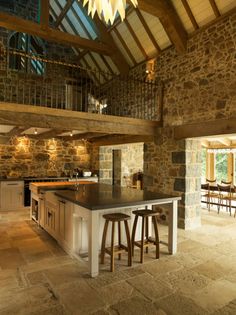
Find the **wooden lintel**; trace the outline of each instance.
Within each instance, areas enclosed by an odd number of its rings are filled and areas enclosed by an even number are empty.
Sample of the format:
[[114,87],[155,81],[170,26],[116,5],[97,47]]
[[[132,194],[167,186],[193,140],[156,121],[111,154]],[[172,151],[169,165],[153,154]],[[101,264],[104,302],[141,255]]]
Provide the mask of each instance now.
[[40,22],[42,29],[46,30],[48,28],[49,24],[49,0],[41,0],[40,3]]
[[113,49],[107,44],[91,40],[67,33],[51,28],[47,28],[47,30],[43,29],[40,24],[11,15],[1,12],[0,13],[0,27],[4,27],[4,28],[20,32],[26,33],[37,36],[46,40],[55,42],[67,45],[86,49],[107,55],[113,54]]
[[154,136],[143,136],[135,135],[137,136],[127,135],[108,135],[106,136],[93,138],[89,140],[93,145],[98,146],[110,145],[125,144],[131,143],[148,142],[153,142],[154,140]]
[[187,37],[188,39],[187,33],[183,26],[181,21],[176,12],[170,0],[138,0],[138,8],[146,12],[159,18],[163,26],[171,41],[179,52],[186,52]]
[[11,103],[0,102],[0,124],[20,126],[30,127],[68,130],[68,125],[71,130],[77,130],[87,132],[91,132],[111,134],[144,135],[150,135],[154,136],[158,127],[161,127],[159,122],[131,118],[111,116],[92,113],[87,113],[56,109],[51,108],[34,106]]
[[213,136],[229,134],[233,134],[236,133],[236,119],[231,118],[233,119],[226,119],[218,120],[188,124],[174,127],[174,135],[175,139],[182,139],[198,137]]

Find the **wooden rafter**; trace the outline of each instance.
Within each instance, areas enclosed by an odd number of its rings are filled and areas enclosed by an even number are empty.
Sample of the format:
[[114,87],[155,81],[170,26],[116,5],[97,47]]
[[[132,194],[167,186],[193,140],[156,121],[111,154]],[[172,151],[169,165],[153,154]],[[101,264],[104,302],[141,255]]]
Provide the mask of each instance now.
[[20,126],[16,126],[18,127],[15,127],[7,133],[4,134],[4,136],[8,137],[12,137],[21,135],[27,128]]
[[150,14],[159,18],[167,34],[171,41],[179,52],[186,52],[187,37],[188,39],[187,33],[182,24],[180,19],[177,14],[170,0],[138,0],[138,8]]
[[62,130],[63,129],[53,129],[36,135],[30,135],[30,137],[37,139],[45,139],[54,138],[58,137],[61,133],[65,132],[69,132],[71,130],[66,129]]
[[57,19],[55,23],[55,26],[58,27],[64,18],[71,7],[74,1],[75,0],[68,0],[66,3],[66,4],[63,9],[62,9],[60,14]]
[[137,63],[128,46],[122,37],[119,32],[115,27],[113,30],[119,40],[127,53],[129,57],[135,66]]
[[[96,68],[98,69],[100,73],[99,75],[101,75],[105,81],[108,80],[108,79],[104,73],[103,73],[101,68],[96,59],[90,51],[89,54],[89,55]],[[101,85],[101,82],[100,83]]]
[[137,8],[135,11],[146,32],[148,36],[151,41],[157,52],[158,53],[162,52],[161,51],[161,50],[154,36],[150,30],[150,29],[147,24],[143,16],[139,10]]
[[109,43],[109,45],[113,48],[113,52],[110,56],[112,60],[121,74],[123,75],[127,75],[129,71],[129,65],[117,46],[111,34],[108,32],[106,27],[96,14],[94,17],[94,21],[98,31],[98,36],[101,41],[105,43]]
[[130,24],[126,18],[124,21],[124,22],[128,29],[136,44],[140,50],[142,54],[145,59],[148,59],[148,56],[145,50],[136,34]]
[[103,61],[103,62],[107,68],[110,72],[112,74],[114,74],[114,72],[107,60],[103,55],[100,55],[100,56]]
[[[92,71],[90,72],[94,79],[99,85],[100,83],[100,82],[97,77],[95,73],[95,72]],[[92,69],[91,68],[86,59],[84,58],[82,59],[88,69]]]
[[40,3],[40,23],[43,29],[46,30],[48,28],[49,24],[49,0],[41,0]]
[[194,16],[187,0],[181,0],[184,7],[191,22],[195,30],[196,30],[200,27],[199,26]]
[[4,28],[37,36],[46,40],[55,42],[71,46],[88,49],[92,51],[95,51],[102,54],[109,55],[113,53],[113,49],[107,44],[90,40],[54,29],[49,27],[47,30],[42,29],[41,25],[34,22],[1,12],[0,13],[0,27],[4,27]]
[[215,0],[209,0],[211,6],[216,17],[217,17],[221,16],[220,12],[216,4]]
[[82,140],[94,138],[99,137],[105,136],[107,134],[103,133],[97,133],[89,132],[91,133],[87,133],[77,134],[73,135],[73,137],[68,136],[64,136],[63,139],[66,140]]

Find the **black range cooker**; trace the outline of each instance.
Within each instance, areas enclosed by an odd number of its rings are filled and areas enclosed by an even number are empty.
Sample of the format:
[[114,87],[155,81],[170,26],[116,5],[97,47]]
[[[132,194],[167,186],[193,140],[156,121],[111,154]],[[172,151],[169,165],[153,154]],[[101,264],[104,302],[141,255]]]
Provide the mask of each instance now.
[[68,177],[44,177],[40,178],[32,177],[27,177],[25,178],[24,179],[24,206],[26,207],[30,206],[31,202],[31,193],[29,187],[30,183],[33,182],[55,182],[64,181],[68,181]]

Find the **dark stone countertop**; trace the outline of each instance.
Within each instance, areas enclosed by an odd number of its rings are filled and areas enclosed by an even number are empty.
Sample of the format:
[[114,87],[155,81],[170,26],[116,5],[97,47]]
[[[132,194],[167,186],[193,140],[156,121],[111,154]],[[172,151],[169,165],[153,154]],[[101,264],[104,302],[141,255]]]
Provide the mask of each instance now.
[[96,210],[113,208],[126,207],[145,204],[157,204],[162,201],[167,203],[176,200],[180,200],[181,197],[152,192],[117,186],[108,185],[106,184],[96,183],[92,185],[79,185],[78,190],[70,189],[57,191],[55,193],[57,196],[76,204],[91,210]]

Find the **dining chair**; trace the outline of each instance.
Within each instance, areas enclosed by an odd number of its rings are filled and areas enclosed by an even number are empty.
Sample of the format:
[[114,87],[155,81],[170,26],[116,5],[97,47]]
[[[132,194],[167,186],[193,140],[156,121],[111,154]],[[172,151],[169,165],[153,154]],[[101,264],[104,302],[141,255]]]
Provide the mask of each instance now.
[[[231,211],[232,193],[232,189],[231,185],[223,185],[217,184],[218,189],[219,193],[218,202],[218,214],[221,206],[225,206],[227,211],[228,211],[228,208],[231,216]],[[227,202],[224,205],[223,201]]]
[[214,198],[215,200],[215,202],[217,202],[219,198],[219,194],[217,186],[216,179],[212,180],[206,178],[206,183],[209,183],[209,203],[214,203]]
[[203,202],[207,204],[208,211],[210,211],[210,199],[209,186],[210,188],[209,183],[205,183],[207,184],[202,184],[201,187],[201,202]]

